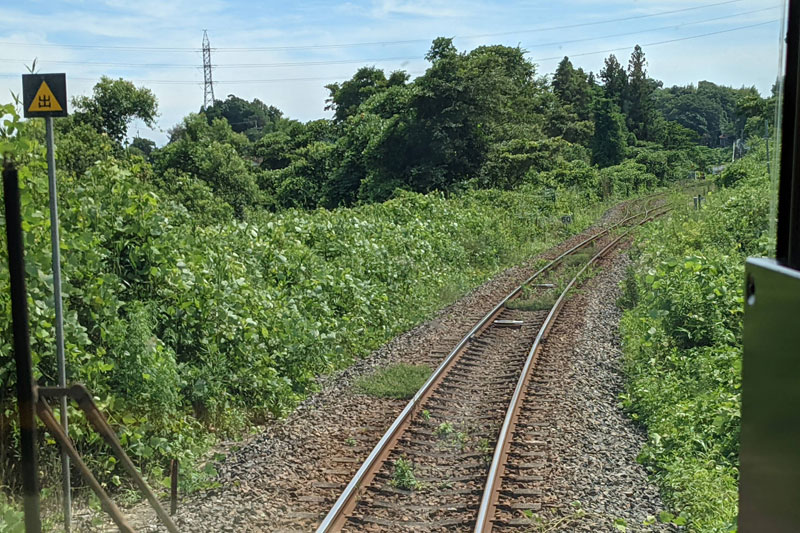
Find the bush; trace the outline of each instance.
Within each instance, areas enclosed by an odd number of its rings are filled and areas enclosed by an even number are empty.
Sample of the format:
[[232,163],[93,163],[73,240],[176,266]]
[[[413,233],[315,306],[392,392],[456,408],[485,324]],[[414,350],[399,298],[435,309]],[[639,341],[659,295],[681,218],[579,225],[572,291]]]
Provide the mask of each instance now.
[[8,500],[4,492],[0,491],[0,533],[25,533],[24,513],[13,502]]
[[622,403],[648,430],[648,441],[638,458],[654,473],[667,503],[688,517],[692,531],[727,532],[735,528],[737,501],[744,259],[749,255],[768,255],[769,186],[763,161],[756,152],[735,166],[743,172],[735,187],[709,195],[707,204],[699,211],[680,209],[670,219],[652,224],[638,237],[633,254],[636,260],[624,286],[623,302],[628,308],[622,317],[621,328],[627,385]]

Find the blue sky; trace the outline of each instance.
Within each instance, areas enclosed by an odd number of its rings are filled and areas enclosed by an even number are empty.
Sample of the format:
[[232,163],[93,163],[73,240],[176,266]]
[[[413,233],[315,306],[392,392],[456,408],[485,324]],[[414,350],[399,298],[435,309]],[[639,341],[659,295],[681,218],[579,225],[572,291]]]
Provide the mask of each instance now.
[[25,67],[36,57],[40,72],[67,72],[69,95],[88,94],[100,75],[127,78],[152,89],[159,99],[160,117],[155,131],[135,122],[130,131],[165,143],[166,131],[203,104],[202,31],[207,28],[211,42],[216,98],[221,99],[229,94],[261,100],[282,109],[287,116],[305,121],[330,115],[324,110],[325,84],[346,79],[361,65],[373,65],[390,71],[403,68],[414,77],[426,70],[425,53],[436,36],[454,37],[460,51],[486,44],[520,45],[543,74],[551,74],[561,57],[568,54],[575,65],[597,72],[611,49],[624,65],[634,44],[642,44],[649,62],[649,74],[669,85],[695,83],[703,79],[733,86],[754,85],[766,95],[778,71],[779,40],[785,0],[562,0],[512,0],[495,2],[476,0],[375,0],[290,2],[223,0],[0,0],[0,102],[10,101],[9,91],[19,92]]

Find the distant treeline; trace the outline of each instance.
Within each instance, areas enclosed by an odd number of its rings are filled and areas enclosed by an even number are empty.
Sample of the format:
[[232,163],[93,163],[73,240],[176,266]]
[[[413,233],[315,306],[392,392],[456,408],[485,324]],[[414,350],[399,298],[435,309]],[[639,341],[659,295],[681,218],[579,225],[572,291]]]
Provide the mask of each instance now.
[[[754,87],[735,89],[704,81],[695,86],[663,88],[661,82],[648,77],[644,51],[636,45],[625,68],[613,54],[606,59],[598,74],[575,68],[566,56],[552,76],[541,76],[520,47],[486,46],[460,53],[449,38],[437,38],[425,57],[431,64],[425,73],[412,81],[403,70],[390,73],[368,66],[359,69],[348,81],[326,85],[333,117],[304,123],[284,117],[282,111],[255,98],[251,103],[233,95],[196,114],[191,114],[170,131],[169,143],[159,150],[152,141],[138,137],[123,149],[142,157],[151,168],[153,180],[197,214],[244,218],[248,209],[336,207],[387,200],[399,189],[423,193],[435,190],[450,192],[471,188],[511,189],[525,183],[561,186],[561,176],[574,186],[592,188],[604,196],[614,187],[596,171],[632,159],[648,166],[670,164],[672,168],[699,170],[721,157],[709,150],[730,145],[734,139],[763,134],[774,113],[775,96],[763,99]],[[69,170],[82,173],[94,162],[122,149],[130,119],[137,117],[152,125],[158,109],[153,93],[123,80],[101,79],[92,96],[78,99],[74,116],[59,123],[61,156]]]

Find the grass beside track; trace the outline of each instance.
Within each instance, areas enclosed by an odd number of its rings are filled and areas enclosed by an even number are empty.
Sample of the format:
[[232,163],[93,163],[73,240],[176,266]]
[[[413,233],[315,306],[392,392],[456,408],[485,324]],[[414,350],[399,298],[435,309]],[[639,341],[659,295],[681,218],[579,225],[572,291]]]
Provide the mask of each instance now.
[[432,372],[430,367],[423,365],[412,365],[401,363],[383,368],[368,376],[363,377],[356,381],[355,386],[356,390],[362,393],[381,398],[410,399],[422,386],[430,376]]

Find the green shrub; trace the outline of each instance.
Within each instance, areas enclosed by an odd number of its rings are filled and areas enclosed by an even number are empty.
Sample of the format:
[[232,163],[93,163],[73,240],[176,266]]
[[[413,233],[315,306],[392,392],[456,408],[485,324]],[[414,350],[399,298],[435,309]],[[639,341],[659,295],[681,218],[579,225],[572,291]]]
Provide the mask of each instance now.
[[0,491],[0,533],[25,533],[24,514],[12,501],[8,500],[4,492]]
[[703,532],[727,532],[735,529],[737,501],[744,259],[749,255],[768,255],[769,189],[764,160],[755,152],[734,167],[743,170],[736,187],[708,195],[708,202],[699,212],[688,208],[677,210],[671,218],[651,224],[638,236],[633,253],[635,262],[624,284],[622,302],[626,308],[621,324],[627,384],[622,403],[648,430],[648,441],[638,458],[651,470],[662,489],[665,502],[689,518],[691,530]]
[[414,466],[411,461],[404,457],[401,457],[394,462],[394,469],[391,484],[398,488],[406,490],[414,490],[420,487],[421,483],[415,478]]

